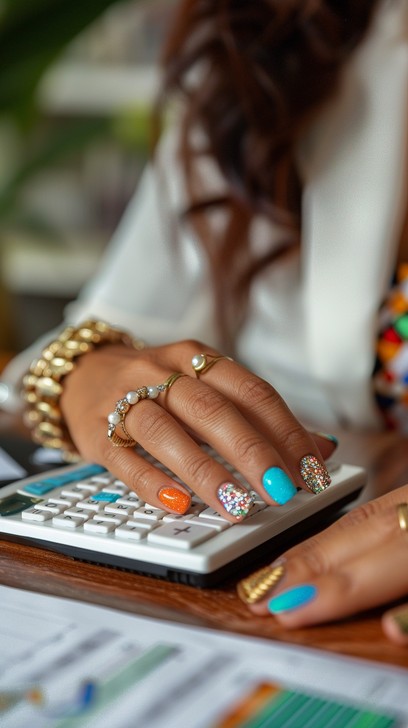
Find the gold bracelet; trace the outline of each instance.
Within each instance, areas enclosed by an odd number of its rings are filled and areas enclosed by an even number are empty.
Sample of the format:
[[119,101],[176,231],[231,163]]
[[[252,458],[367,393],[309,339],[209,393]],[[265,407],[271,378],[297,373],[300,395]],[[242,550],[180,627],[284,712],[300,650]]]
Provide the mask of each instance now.
[[144,349],[144,342],[135,339],[129,334],[109,325],[105,322],[89,320],[76,327],[69,326],[63,330],[57,339],[48,344],[41,354],[40,358],[34,360],[22,381],[23,386],[21,395],[27,405],[24,415],[24,422],[31,432],[32,440],[45,447],[60,449],[65,460],[70,461],[78,460],[79,456],[65,423],[59,404],[63,388],[62,381],[75,367],[75,359],[101,345],[120,343],[138,350]]

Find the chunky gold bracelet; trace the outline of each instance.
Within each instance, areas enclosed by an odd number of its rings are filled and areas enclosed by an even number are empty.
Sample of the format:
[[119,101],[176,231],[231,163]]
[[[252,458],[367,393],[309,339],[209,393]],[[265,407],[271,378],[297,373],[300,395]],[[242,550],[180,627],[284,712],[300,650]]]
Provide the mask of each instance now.
[[34,360],[22,380],[23,386],[21,395],[26,404],[24,422],[31,432],[32,440],[45,447],[60,449],[65,460],[70,461],[79,460],[79,455],[71,438],[60,408],[59,403],[63,388],[62,379],[75,368],[75,359],[101,345],[120,343],[138,350],[144,349],[144,342],[135,339],[129,334],[101,321],[89,320],[76,327],[70,325],[62,331],[57,339],[48,344],[42,351],[40,358]]

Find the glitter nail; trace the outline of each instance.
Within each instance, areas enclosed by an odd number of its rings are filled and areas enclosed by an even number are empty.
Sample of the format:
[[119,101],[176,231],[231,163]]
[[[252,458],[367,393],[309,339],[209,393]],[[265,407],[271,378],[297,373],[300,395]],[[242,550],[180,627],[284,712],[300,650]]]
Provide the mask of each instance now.
[[242,520],[248,513],[254,501],[254,496],[241,486],[229,482],[225,482],[219,487],[217,492],[218,498],[226,511],[238,520]]
[[300,462],[300,473],[305,483],[309,490],[316,494],[325,490],[331,484],[331,478],[325,466],[313,455],[310,454],[303,457]]

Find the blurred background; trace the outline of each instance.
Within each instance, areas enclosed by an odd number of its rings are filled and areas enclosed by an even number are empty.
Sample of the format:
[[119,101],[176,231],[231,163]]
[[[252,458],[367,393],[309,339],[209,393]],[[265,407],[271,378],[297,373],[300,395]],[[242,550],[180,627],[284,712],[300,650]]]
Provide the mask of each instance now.
[[56,0],[0,0],[0,353],[17,352],[61,321],[63,309],[92,273],[135,188],[149,153],[152,106],[159,86],[158,53],[176,0]]

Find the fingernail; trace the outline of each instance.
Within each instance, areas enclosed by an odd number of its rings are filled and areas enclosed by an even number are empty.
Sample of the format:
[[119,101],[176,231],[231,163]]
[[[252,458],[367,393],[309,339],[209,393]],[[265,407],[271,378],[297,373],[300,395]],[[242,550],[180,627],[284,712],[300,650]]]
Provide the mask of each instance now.
[[225,510],[232,515],[238,520],[242,520],[248,513],[254,501],[254,495],[253,495],[241,486],[229,482],[225,482],[219,487],[217,492],[218,498]]
[[160,489],[158,496],[159,499],[164,506],[179,514],[184,514],[190,506],[191,498],[188,494],[172,486],[167,486]]
[[405,608],[391,615],[391,617],[395,624],[398,630],[404,637],[408,637],[408,608]]
[[318,590],[314,585],[304,584],[289,589],[272,598],[268,604],[268,610],[273,614],[278,614],[297,609],[311,602],[317,595]]
[[270,467],[264,474],[262,478],[262,485],[266,492],[274,501],[280,505],[282,505],[292,499],[297,492],[296,488],[289,477],[284,470],[278,467]]
[[327,440],[334,444],[337,449],[339,443],[338,438],[331,434],[320,432],[315,432],[314,434],[319,437]]
[[239,582],[237,586],[237,591],[238,595],[243,602],[247,604],[254,604],[265,598],[266,594],[274,589],[284,576],[285,570],[283,561],[277,561],[270,565],[258,570]]
[[324,464],[319,461],[315,456],[310,454],[303,457],[300,461],[300,473],[308,489],[316,494],[325,490],[331,484],[331,479],[327,469]]

